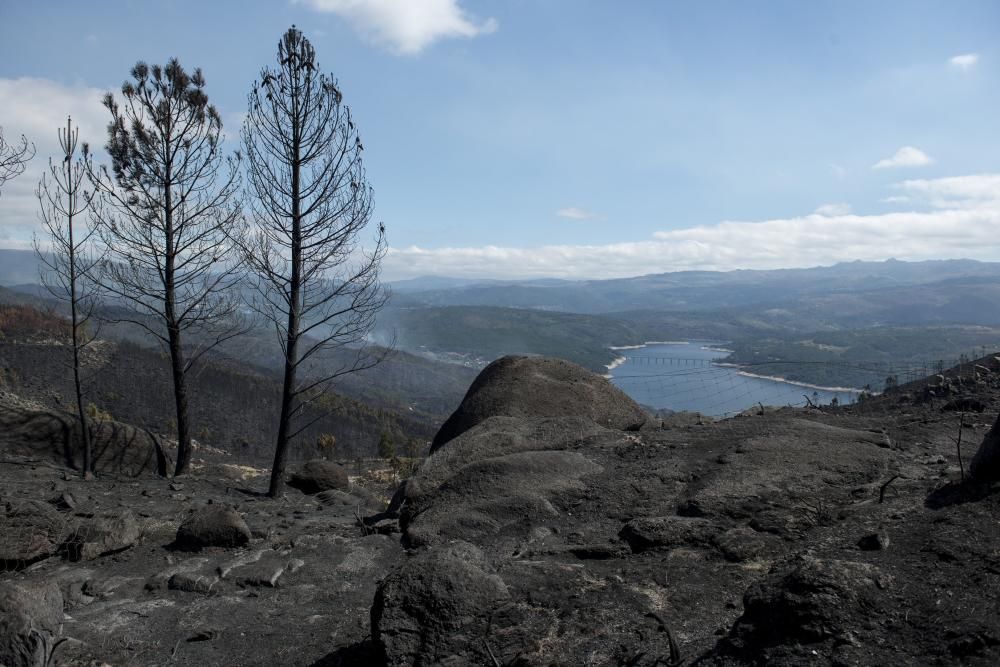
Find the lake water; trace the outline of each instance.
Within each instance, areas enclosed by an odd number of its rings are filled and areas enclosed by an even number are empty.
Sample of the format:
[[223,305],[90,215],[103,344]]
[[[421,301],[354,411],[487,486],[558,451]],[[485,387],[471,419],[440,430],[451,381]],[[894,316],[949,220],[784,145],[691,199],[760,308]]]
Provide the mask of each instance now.
[[735,367],[718,364],[729,354],[726,350],[715,347],[709,342],[683,342],[651,343],[633,348],[620,348],[615,351],[621,356],[609,372],[612,382],[641,404],[654,408],[696,412],[714,417],[729,416],[761,404],[768,406],[806,405],[806,395],[815,404],[829,404],[835,397],[841,404],[853,402],[859,392],[848,390],[831,390],[798,385],[776,380],[752,376]]

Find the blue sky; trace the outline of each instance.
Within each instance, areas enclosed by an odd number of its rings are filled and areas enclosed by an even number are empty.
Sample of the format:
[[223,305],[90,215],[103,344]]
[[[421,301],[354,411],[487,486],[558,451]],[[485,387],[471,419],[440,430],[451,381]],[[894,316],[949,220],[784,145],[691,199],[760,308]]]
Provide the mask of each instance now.
[[315,0],[255,2],[0,2],[0,124],[9,136],[25,132],[40,148],[31,171],[6,186],[0,200],[0,246],[23,247],[36,227],[32,191],[61,117],[71,112],[92,144],[104,144],[105,111],[94,101],[101,90],[117,90],[134,61],[162,62],[175,55],[186,67],[202,67],[234,148],[247,91],[261,67],[272,63],[279,35],[293,22],[314,42],[322,68],[338,77],[363,133],[368,177],[375,190],[376,217],[387,225],[392,252],[385,262],[389,279],[415,275],[607,277],[694,268],[721,269],[816,265],[849,259],[967,257],[1000,260],[1000,13],[997,2],[582,2],[570,0]]

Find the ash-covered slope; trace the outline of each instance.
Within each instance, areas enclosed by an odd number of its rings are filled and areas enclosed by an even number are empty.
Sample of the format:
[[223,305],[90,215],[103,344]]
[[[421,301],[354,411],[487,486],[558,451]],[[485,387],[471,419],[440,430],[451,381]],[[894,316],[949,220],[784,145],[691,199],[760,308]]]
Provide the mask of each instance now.
[[[442,443],[398,493],[399,521],[390,520],[366,487],[383,490],[386,471],[352,472],[349,489],[270,500],[253,493],[260,470],[207,464],[185,479],[125,478],[107,472],[86,483],[57,463],[0,448],[0,522],[21,529],[1,534],[36,560],[0,571],[0,612],[20,622],[33,613],[50,646],[63,636],[51,664],[302,665],[828,665],[997,664],[1000,659],[1000,482],[961,481],[962,471],[1000,411],[1000,363],[981,359],[973,371],[957,369],[847,408],[764,411],[716,422],[678,416],[634,430],[611,429],[599,408],[585,415],[551,414],[551,402],[527,403],[518,415],[490,415],[479,405],[479,422]],[[178,550],[174,539],[191,514],[220,504],[237,512],[245,544]],[[545,359],[518,364],[517,373],[544,374]],[[52,603],[38,610],[23,600],[27,590]],[[25,530],[37,525],[39,541]]]
[[[208,357],[190,373],[190,413],[195,440],[227,451],[245,463],[259,463],[271,460],[280,400],[280,378],[245,361],[241,366]],[[122,340],[97,339],[83,352],[84,399],[115,419],[161,434],[173,433],[175,416],[168,361],[161,350]],[[65,343],[65,322],[56,315],[41,312],[29,306],[0,306],[0,389],[6,389],[51,409],[73,411],[75,398],[71,370],[71,350]],[[301,437],[291,456],[302,459],[317,455],[315,443],[321,434],[333,434],[339,444],[338,457],[373,456],[382,433],[393,434],[401,450],[408,439],[424,444],[434,432],[425,418],[411,417],[409,412],[371,406],[330,390],[304,412],[303,423],[313,422]]]
[[[996,411],[1000,372],[983,366],[977,378],[936,380],[845,410],[785,410],[709,423],[681,422],[629,432],[599,426],[602,415],[555,417],[547,412],[489,417],[477,403],[478,424],[458,434],[439,436],[440,446],[406,485],[400,518],[410,557],[381,583],[372,612],[372,630],[390,665],[443,664],[608,665],[919,664],[953,662],[986,665],[1000,660],[1000,619],[983,611],[1000,605],[1000,485],[962,483],[953,441],[961,417],[952,409],[958,396],[976,401],[991,414]],[[989,427],[989,418],[973,413],[962,416],[966,458]],[[544,362],[530,359],[518,369],[530,377]]]

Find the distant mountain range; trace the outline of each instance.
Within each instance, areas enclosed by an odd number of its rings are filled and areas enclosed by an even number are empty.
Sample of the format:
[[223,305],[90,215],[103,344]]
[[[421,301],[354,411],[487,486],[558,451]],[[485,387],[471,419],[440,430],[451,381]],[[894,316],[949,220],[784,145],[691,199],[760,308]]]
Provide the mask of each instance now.
[[[813,342],[832,335],[837,342],[822,357],[911,363],[959,356],[973,347],[1000,348],[1000,263],[961,260],[856,262],[804,269],[675,272],[610,280],[483,280],[428,276],[390,283],[394,296],[381,315],[373,338],[382,343],[395,340],[399,349],[422,357],[398,356],[396,362],[343,388],[351,395],[387,408],[439,414],[453,404],[474,368],[505,354],[541,354],[562,357],[599,371],[616,356],[609,346],[635,344],[650,340],[731,340],[740,360],[815,357]],[[37,266],[32,252],[0,250],[0,285],[9,285],[22,295],[37,294]],[[449,371],[436,361],[460,361],[471,368],[452,365]]]
[[[804,269],[712,271],[686,271],[646,275],[622,279],[574,281],[553,279],[511,280],[471,279],[428,276],[388,283],[394,294],[393,306],[397,308],[456,306],[484,306],[544,310],[585,314],[604,314],[631,311],[681,312],[727,310],[764,312],[771,309],[805,311],[817,309],[836,312],[837,319],[860,316],[870,322],[882,312],[888,320],[968,322],[994,324],[1000,321],[1000,310],[989,312],[995,303],[1000,304],[1000,263],[959,259],[910,262],[891,260],[880,262],[854,262]],[[33,251],[0,249],[0,286],[37,294],[38,262]]]
[[892,290],[942,283],[941,288],[948,289],[948,282],[958,291],[966,284],[987,284],[1000,281],[1000,264],[967,260],[942,260],[915,262],[889,260],[884,262],[852,262],[817,268],[770,270],[739,270],[727,272],[689,271],[648,275],[623,279],[581,281],[539,280],[525,281],[473,281],[443,278],[420,278],[391,284],[396,292],[395,306],[496,306],[597,314],[635,310],[690,311],[741,308],[786,302],[797,298]]
[[[406,282],[380,321],[384,328],[395,328],[401,348],[417,351],[461,354],[484,362],[509,353],[554,354],[599,371],[616,356],[609,346],[635,344],[650,340],[726,340],[738,351],[732,360],[743,362],[784,360],[809,363],[792,368],[797,380],[862,385],[874,380],[865,376],[862,381],[839,366],[843,361],[918,365],[941,359],[955,359],[976,349],[1000,349],[1000,264],[966,260],[890,262],[855,262],[805,269],[718,272],[690,271],[599,281],[475,281],[428,278]],[[788,366],[767,369],[775,375],[790,375]]]

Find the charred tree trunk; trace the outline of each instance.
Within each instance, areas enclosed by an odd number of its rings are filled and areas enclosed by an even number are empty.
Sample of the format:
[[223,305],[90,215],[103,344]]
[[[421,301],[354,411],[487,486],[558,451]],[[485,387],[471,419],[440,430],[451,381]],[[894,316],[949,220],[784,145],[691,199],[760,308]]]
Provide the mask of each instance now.
[[188,403],[186,381],[185,364],[179,329],[175,326],[169,329],[169,344],[176,415],[178,447],[174,475],[178,476],[186,473],[189,467],[191,455],[191,444],[188,414]]
[[[164,276],[164,320],[167,326],[167,343],[171,365],[171,371],[174,394],[178,445],[174,476],[180,476],[187,472],[191,458],[184,356],[181,329],[178,322],[176,298],[176,264],[178,256],[173,217],[173,197],[171,177],[171,164],[167,159],[165,169],[165,177],[163,185],[164,199],[164,225],[166,246]],[[166,146],[170,145],[170,127],[168,122],[166,129]]]
[[99,235],[115,261],[101,263],[100,286],[111,295],[127,303],[131,311],[117,320],[141,327],[168,352],[175,405],[178,448],[174,475],[186,474],[191,461],[191,433],[187,373],[205,352],[245,331],[239,312],[239,298],[234,291],[242,279],[238,256],[230,251],[241,224],[239,153],[228,159],[221,154],[222,119],[208,100],[201,70],[189,75],[175,59],[163,66],[138,63],[132,69],[133,80],[122,85],[122,105],[108,92],[103,101],[113,118],[108,130],[112,174],[104,167],[87,171],[101,198],[95,213]]
[[[83,448],[83,476],[85,480],[91,480],[93,476],[94,465],[93,461],[92,440],[89,424],[84,406],[81,377],[81,327],[78,312],[76,250],[74,239],[73,222],[73,216],[72,211],[67,217],[67,221],[69,241],[69,257],[70,279],[71,332],[73,351],[73,365],[74,387]],[[71,189],[73,185],[73,176],[71,170],[68,177]]]
[[[275,327],[285,357],[281,407],[269,495],[278,496],[283,485],[285,465],[294,440],[320,416],[321,410],[305,419],[305,410],[321,397],[333,378],[374,366],[385,354],[369,354],[364,342],[388,296],[378,283],[379,266],[386,249],[383,225],[378,225],[371,249],[361,247],[360,234],[371,219],[371,189],[367,184],[361,158],[363,147],[349,109],[342,102],[342,95],[334,79],[320,72],[310,42],[293,26],[278,43],[278,70],[263,70],[249,97],[248,115],[243,130],[252,217],[256,222],[254,232],[239,240],[244,260],[254,275],[257,298],[249,305]],[[350,361],[334,360],[322,353],[349,346],[355,353]]]
[[88,277],[98,261],[88,253],[94,228],[84,229],[82,234],[77,233],[78,218],[92,209],[92,193],[81,188],[86,172],[86,145],[84,145],[84,160],[74,161],[79,132],[73,128],[71,118],[67,118],[67,128],[57,130],[63,159],[57,165],[50,159],[48,174],[43,176],[36,190],[41,208],[41,222],[48,232],[49,247],[46,251],[37,236],[34,241],[35,250],[42,268],[41,281],[51,295],[67,303],[70,308],[70,334],[72,349],[72,369],[76,408],[83,454],[81,474],[87,480],[92,479],[94,468],[92,434],[83,399],[82,350],[93,340],[93,336],[87,329],[96,302],[92,284]]
[[298,99],[293,95],[291,173],[292,211],[291,248],[287,330],[286,334],[284,376],[279,425],[268,495],[273,498],[281,492],[284,482],[284,474],[291,435],[292,418],[295,412],[295,400],[297,393],[297,369],[299,361],[298,347],[300,332],[302,243],[301,236],[301,204],[300,187],[301,163],[299,129],[297,114]]

